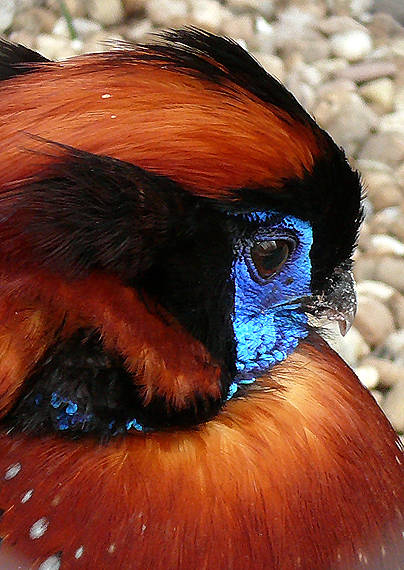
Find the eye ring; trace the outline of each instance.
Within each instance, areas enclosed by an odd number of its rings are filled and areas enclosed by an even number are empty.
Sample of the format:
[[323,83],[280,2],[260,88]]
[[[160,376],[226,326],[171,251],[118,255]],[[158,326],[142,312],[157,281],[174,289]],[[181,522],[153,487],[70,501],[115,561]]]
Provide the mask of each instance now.
[[274,276],[279,273],[295,249],[295,245],[293,241],[289,239],[268,239],[257,241],[251,246],[250,253],[251,260],[260,278],[265,281],[269,281]]

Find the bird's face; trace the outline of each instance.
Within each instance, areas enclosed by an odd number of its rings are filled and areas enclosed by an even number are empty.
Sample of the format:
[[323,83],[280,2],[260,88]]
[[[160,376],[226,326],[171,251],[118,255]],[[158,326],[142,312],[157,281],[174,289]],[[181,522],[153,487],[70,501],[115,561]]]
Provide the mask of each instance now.
[[236,239],[232,274],[235,288],[233,322],[237,356],[237,379],[246,382],[251,381],[255,374],[260,375],[275,364],[281,362],[297,345],[299,340],[307,336],[307,318],[300,302],[311,295],[311,270],[310,251],[312,243],[312,230],[310,224],[295,217],[269,212],[258,212],[244,217],[245,234]]

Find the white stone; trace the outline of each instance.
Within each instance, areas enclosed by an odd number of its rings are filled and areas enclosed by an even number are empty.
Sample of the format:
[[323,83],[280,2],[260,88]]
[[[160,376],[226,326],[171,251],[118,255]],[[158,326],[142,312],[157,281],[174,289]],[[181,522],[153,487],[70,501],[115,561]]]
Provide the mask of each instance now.
[[331,48],[334,54],[338,57],[342,57],[350,61],[358,61],[364,58],[372,52],[372,41],[369,33],[364,29],[354,29],[344,32],[335,34],[331,38]]
[[71,43],[68,39],[60,36],[53,36],[49,34],[40,34],[37,39],[37,50],[43,55],[48,58],[52,60],[64,59],[72,56],[76,54],[76,52]]
[[376,387],[379,381],[379,374],[376,368],[369,366],[364,365],[357,367],[355,371],[359,379],[364,386],[369,389],[372,389]]
[[[82,37],[86,37],[98,32],[102,29],[100,25],[95,21],[84,18],[75,18],[73,21],[73,25],[76,31],[78,36]],[[65,18],[60,18],[56,23],[53,29],[53,34],[65,37],[66,38],[70,38],[70,32],[69,32]]]
[[384,398],[383,393],[378,390],[373,389],[372,391],[371,389],[371,393],[378,405],[380,406],[383,404]]
[[117,25],[123,21],[125,14],[121,0],[89,0],[87,1],[89,17],[102,25],[107,26]]
[[370,81],[360,88],[360,92],[366,101],[376,104],[377,106],[382,112],[387,113],[393,109],[394,99],[394,82],[389,78],[385,77]]
[[16,4],[15,0],[1,0],[0,11],[0,31],[1,33],[7,30],[12,24],[15,12]]
[[370,239],[370,246],[368,251],[376,255],[385,255],[404,256],[404,245],[400,241],[393,237],[388,235],[381,234],[379,235],[373,235]]
[[180,26],[188,23],[188,4],[186,0],[149,0],[146,6],[146,13],[155,25],[160,26]]
[[358,283],[356,288],[358,295],[366,295],[371,297],[376,298],[385,303],[389,301],[396,293],[394,288],[380,281],[366,280]]
[[400,110],[394,113],[388,114],[381,118],[379,125],[379,130],[386,132],[397,132],[401,134],[404,132],[404,110]]
[[[216,0],[199,0],[193,4],[191,10],[191,17],[194,24],[204,29],[215,31],[219,29],[222,23],[224,17],[227,13],[223,6],[219,4]],[[232,17],[236,19],[236,16]]]
[[383,404],[383,409],[395,429],[400,432],[404,431],[404,376],[395,384],[387,395]]

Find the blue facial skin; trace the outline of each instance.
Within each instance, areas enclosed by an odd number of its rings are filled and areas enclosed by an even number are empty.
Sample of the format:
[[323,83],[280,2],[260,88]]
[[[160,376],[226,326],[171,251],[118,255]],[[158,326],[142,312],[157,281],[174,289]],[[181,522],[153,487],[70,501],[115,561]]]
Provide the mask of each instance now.
[[[232,271],[235,292],[233,322],[234,333],[237,346],[236,376],[229,388],[227,400],[231,399],[243,385],[250,384],[274,365],[284,360],[296,347],[299,341],[307,336],[307,316],[300,308],[300,299],[310,295],[311,269],[310,254],[313,238],[310,224],[295,217],[280,214],[276,212],[256,212],[246,215],[233,216],[242,220],[247,229],[246,235],[235,244],[235,253]],[[259,275],[251,257],[251,247],[259,241],[287,239],[292,245],[290,256],[278,273],[266,280]],[[94,420],[93,416],[80,409],[75,402],[55,392],[50,397],[49,404],[57,411],[56,422],[58,430],[65,431],[75,427],[85,432],[89,430]],[[110,421],[109,428],[112,436],[128,432],[150,432],[154,430],[141,424],[134,418],[128,418],[126,422],[118,426],[115,420]],[[43,398],[41,394],[36,394],[35,405],[41,405]]]
[[[300,308],[299,299],[310,295],[311,269],[310,252],[313,239],[311,227],[309,223],[293,216],[280,215],[276,212],[256,212],[243,217],[246,221],[256,225],[257,229],[255,233],[236,244],[237,253],[233,266],[233,276],[235,288],[235,298],[233,320],[234,331],[237,347],[236,377],[229,390],[228,400],[236,393],[241,385],[253,383],[255,379],[276,364],[284,360],[296,347],[299,341],[307,336],[307,316]],[[278,273],[267,280],[260,277],[251,258],[250,249],[255,242],[288,239],[295,247],[290,256]]]

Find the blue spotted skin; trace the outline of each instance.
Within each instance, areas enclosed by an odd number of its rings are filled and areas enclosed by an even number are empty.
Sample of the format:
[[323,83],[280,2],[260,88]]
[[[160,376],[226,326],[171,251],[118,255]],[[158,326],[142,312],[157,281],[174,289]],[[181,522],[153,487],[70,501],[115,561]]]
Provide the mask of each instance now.
[[[233,276],[235,287],[235,296],[233,324],[237,346],[236,377],[230,387],[228,399],[235,394],[241,384],[251,383],[265,371],[286,358],[308,334],[306,314],[300,308],[299,299],[310,295],[311,269],[310,252],[313,239],[312,230],[309,223],[293,216],[287,216],[274,212],[256,212],[244,217],[247,221],[257,224],[257,230],[253,236],[246,238],[236,245],[237,252],[233,266]],[[251,259],[250,251],[254,242],[289,238],[296,246],[290,257],[278,274],[266,281],[259,276]]]
[[[242,220],[256,229],[236,242],[232,275],[235,291],[233,325],[237,349],[236,377],[229,387],[227,400],[231,399],[243,386],[254,383],[259,376],[276,364],[284,360],[308,334],[306,314],[300,309],[299,299],[310,295],[311,269],[310,254],[313,238],[310,224],[295,217],[283,215],[276,212],[256,212],[246,215],[240,215]],[[252,245],[258,241],[285,239],[296,245],[288,260],[279,272],[266,281],[259,276],[252,260],[250,252]],[[75,402],[55,392],[50,397],[49,404],[60,413],[56,417],[57,427],[61,432],[73,427],[88,431],[94,419],[92,415],[84,413]],[[133,431],[148,432],[152,430],[138,422],[136,418],[129,418],[125,423],[118,426],[115,420],[110,421],[109,428],[112,435]],[[41,394],[37,394],[35,398],[36,405],[41,405],[43,398]]]

